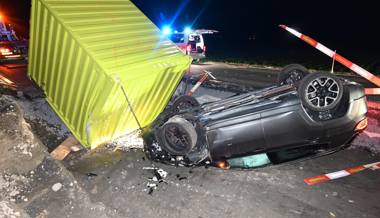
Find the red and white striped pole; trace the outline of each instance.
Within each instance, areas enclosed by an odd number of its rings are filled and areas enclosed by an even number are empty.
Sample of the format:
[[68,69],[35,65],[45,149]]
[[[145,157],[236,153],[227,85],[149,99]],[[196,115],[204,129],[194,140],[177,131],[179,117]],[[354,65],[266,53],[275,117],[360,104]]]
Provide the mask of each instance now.
[[215,80],[216,79],[212,74],[211,72],[204,70],[204,74],[201,78],[195,85],[187,94],[188,96],[192,96],[194,93],[200,86],[209,76],[213,79]]
[[343,170],[331,173],[321,175],[308,178],[304,179],[304,182],[309,185],[312,185],[325,182],[327,181],[336,179],[348,176],[362,171],[366,169],[374,169],[372,170],[380,169],[380,162],[375,162],[377,163],[368,164],[350,168]]
[[[280,27],[286,30],[302,40],[307,43],[314,47],[323,53],[334,59],[354,72],[360,75],[371,82],[380,87],[380,78],[377,77],[371,73],[352,62],[338,54],[333,51],[322,44],[318,42],[312,38],[284,25],[280,25]],[[374,91],[369,91],[368,90],[369,94],[376,93],[380,93],[379,90],[372,90]]]
[[380,95],[380,88],[366,88],[365,90],[365,94],[368,95]]

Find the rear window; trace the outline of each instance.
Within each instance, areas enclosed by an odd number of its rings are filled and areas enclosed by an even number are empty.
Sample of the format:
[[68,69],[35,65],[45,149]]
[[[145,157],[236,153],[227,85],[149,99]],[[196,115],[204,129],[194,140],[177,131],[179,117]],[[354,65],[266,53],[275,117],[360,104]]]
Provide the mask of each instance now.
[[172,35],[171,35],[170,39],[175,43],[185,43],[185,35],[183,34],[174,34]]
[[189,41],[193,41],[197,43],[200,43],[201,41],[201,36],[199,35],[193,35],[193,34],[189,36]]
[[8,38],[8,36],[6,35],[0,35],[0,41],[9,41]]

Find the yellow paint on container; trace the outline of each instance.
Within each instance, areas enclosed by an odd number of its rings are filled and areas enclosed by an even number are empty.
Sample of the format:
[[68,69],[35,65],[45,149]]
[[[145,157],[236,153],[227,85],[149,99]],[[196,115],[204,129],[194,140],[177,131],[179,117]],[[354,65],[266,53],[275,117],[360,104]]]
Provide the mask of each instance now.
[[138,124],[134,118],[122,89],[124,89],[141,126],[145,127],[153,122],[166,106],[191,62],[191,58],[182,53],[173,42],[163,37],[158,28],[129,0],[32,0],[32,5],[28,71],[30,76],[44,91],[51,106],[75,136],[83,145],[93,148],[139,128]]

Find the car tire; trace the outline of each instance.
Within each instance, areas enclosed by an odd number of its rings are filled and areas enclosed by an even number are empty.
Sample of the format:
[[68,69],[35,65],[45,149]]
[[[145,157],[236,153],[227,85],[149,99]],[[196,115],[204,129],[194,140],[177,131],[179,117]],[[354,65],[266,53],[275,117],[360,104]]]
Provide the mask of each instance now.
[[174,100],[172,108],[173,108],[174,113],[179,113],[190,109],[194,107],[198,107],[200,105],[198,101],[193,97],[191,96],[183,95]]
[[184,156],[188,154],[195,146],[197,142],[197,133],[192,123],[183,118],[179,116],[174,116],[167,121],[160,129],[160,135],[159,135],[161,147],[166,151],[172,155],[180,155]]
[[306,76],[310,74],[310,72],[304,66],[297,64],[291,64],[284,67],[279,74],[277,80],[277,84],[278,86],[287,85],[293,85],[297,86],[302,79]]
[[305,77],[300,83],[298,89],[298,93],[302,102],[303,106],[313,111],[320,112],[328,111],[337,107],[340,103],[343,96],[343,85],[341,80],[337,77],[332,74],[328,73],[312,73]]

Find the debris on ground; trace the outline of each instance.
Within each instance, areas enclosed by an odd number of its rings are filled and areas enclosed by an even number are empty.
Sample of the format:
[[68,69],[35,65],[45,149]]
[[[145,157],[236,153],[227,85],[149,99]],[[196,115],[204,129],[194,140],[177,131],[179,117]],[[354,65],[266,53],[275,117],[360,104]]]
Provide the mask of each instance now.
[[143,149],[144,147],[144,142],[141,136],[141,132],[139,129],[138,131],[134,131],[126,134],[123,136],[118,138],[111,142],[107,144],[107,147],[116,150],[120,150],[127,151],[131,149]]
[[63,160],[72,152],[70,151],[78,152],[76,151],[82,150],[81,144],[80,143],[75,137],[71,136],[68,137],[68,138],[64,140],[61,144],[50,153],[53,159],[62,161]]
[[63,186],[61,183],[56,183],[52,186],[52,190],[55,192],[59,191]]
[[23,218],[30,217],[23,212],[20,212],[20,209],[19,209],[14,205],[11,203],[7,201],[0,201],[0,218]]
[[187,177],[186,176],[182,176],[178,174],[176,176],[179,181],[187,179]]
[[97,174],[93,173],[87,173],[86,175],[90,178],[98,176]]
[[22,175],[12,174],[8,174],[0,173],[0,199],[3,199],[11,201],[9,202],[23,201],[27,201],[27,198],[23,195],[28,192],[29,188],[29,182],[28,178]]
[[[157,189],[159,184],[162,183],[166,183],[165,178],[169,175],[167,174],[169,173],[162,169],[154,167],[144,167],[143,170],[149,170],[152,174],[152,176],[153,177],[149,178],[149,182],[147,184],[147,188],[148,194],[152,194],[154,190],[156,190]],[[146,192],[146,189],[145,190]]]

